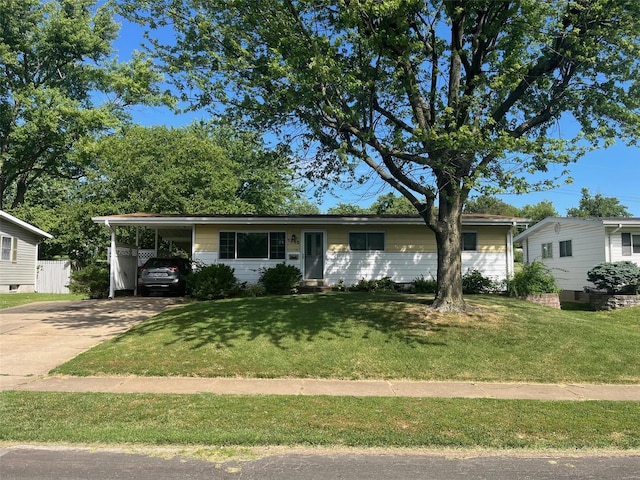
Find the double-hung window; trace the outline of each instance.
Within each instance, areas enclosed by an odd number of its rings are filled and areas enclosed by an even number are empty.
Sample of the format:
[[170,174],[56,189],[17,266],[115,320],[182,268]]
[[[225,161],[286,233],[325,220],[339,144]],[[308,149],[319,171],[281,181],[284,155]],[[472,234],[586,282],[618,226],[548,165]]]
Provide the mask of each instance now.
[[384,233],[380,232],[351,232],[349,235],[349,246],[351,251],[369,251],[376,250],[383,251],[385,247]]
[[462,232],[462,251],[477,251],[478,247],[477,246],[477,232]]
[[559,244],[559,256],[562,257],[571,257],[572,255],[572,242],[571,240],[567,240],[565,241],[560,241]]
[[640,253],[640,235],[634,235],[626,232],[621,234],[622,238],[622,255],[629,256],[635,253]]
[[551,243],[545,243],[543,244],[542,245],[542,259],[554,258],[553,257],[553,244]]
[[17,260],[17,239],[13,237],[6,236],[2,236],[0,241],[1,243],[1,249],[0,260],[6,262],[11,262],[15,263]]
[[285,232],[220,232],[219,259],[285,259]]

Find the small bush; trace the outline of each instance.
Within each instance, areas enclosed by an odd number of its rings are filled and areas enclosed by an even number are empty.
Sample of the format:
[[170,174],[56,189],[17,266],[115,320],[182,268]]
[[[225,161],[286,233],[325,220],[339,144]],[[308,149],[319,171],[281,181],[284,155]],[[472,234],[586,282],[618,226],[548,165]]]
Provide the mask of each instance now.
[[95,264],[90,264],[80,270],[73,272],[70,277],[69,291],[73,293],[86,295],[92,299],[107,298],[109,293],[109,287],[110,281],[109,274],[109,270],[106,266]]
[[556,293],[560,291],[555,279],[550,270],[543,262],[535,261],[531,263],[523,265],[522,270],[518,271],[513,277],[507,280],[506,284],[508,295],[517,297],[535,294]]
[[208,300],[231,297],[239,293],[239,286],[238,281],[234,274],[234,269],[224,264],[213,264],[201,268],[197,271],[187,277],[187,290],[194,299],[201,300]]
[[280,263],[273,267],[266,269],[262,269],[259,283],[264,286],[265,293],[277,295],[287,295],[296,292],[299,284],[302,279],[302,274],[299,268],[293,265],[288,265],[284,263]]
[[387,291],[392,291],[396,290],[396,285],[390,277],[385,277],[375,280],[370,280],[362,279],[357,283],[353,285],[348,289],[351,291],[367,291],[367,292],[380,290]]
[[413,282],[414,291],[417,293],[429,293],[429,294],[437,292],[437,282],[434,278],[429,279],[425,279],[422,275],[416,278]]
[[464,294],[478,294],[494,292],[498,287],[495,281],[488,277],[484,277],[480,271],[475,269],[473,270],[469,270],[462,278],[462,286]]
[[587,274],[587,280],[593,283],[600,289],[605,289],[608,293],[613,294],[619,293],[624,294],[636,294],[640,289],[640,267],[634,263],[629,261],[623,261],[610,263],[606,262],[598,265],[589,270]]

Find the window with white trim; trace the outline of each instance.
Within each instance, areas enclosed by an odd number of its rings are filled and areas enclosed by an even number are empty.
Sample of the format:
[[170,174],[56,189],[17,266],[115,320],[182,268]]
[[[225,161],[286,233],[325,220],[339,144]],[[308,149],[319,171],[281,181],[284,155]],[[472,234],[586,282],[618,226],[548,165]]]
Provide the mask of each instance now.
[[477,251],[477,232],[462,232],[462,240],[461,238],[462,246],[462,251]]
[[377,250],[382,252],[385,248],[385,240],[383,232],[349,232],[349,248],[353,251],[372,251]]
[[633,235],[630,233],[626,232],[621,234],[622,240],[622,256],[629,256],[635,253],[640,253],[640,235]]
[[0,258],[1,261],[17,263],[17,239],[14,237],[2,236],[0,242],[1,249]]
[[554,258],[553,257],[553,244],[551,243],[546,243],[542,244],[542,250],[541,255],[542,253],[542,259]]
[[562,257],[571,257],[572,255],[572,240],[568,240],[564,241],[560,241],[559,244],[559,256]]
[[219,259],[285,259],[285,232],[255,232],[220,232],[219,253]]

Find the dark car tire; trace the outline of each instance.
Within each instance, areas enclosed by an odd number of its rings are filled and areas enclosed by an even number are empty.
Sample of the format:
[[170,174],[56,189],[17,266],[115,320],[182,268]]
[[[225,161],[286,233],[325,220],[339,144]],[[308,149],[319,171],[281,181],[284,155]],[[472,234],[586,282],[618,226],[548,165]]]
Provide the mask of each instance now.
[[140,288],[139,291],[139,295],[143,297],[148,297],[150,296],[150,292],[148,289],[144,288]]

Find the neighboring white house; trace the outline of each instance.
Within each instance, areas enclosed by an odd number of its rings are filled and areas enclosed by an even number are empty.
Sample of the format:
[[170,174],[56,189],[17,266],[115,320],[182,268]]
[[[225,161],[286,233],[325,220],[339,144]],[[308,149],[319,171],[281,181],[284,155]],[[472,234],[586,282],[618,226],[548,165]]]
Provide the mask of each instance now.
[[522,243],[525,262],[542,261],[550,268],[560,288],[564,290],[582,291],[587,287],[592,288],[596,286],[587,281],[587,272],[596,265],[605,262],[632,261],[640,266],[640,218],[608,218],[548,217],[515,237],[513,241]]
[[[356,283],[361,279],[377,279],[390,276],[395,282],[410,283],[420,276],[435,278],[437,270],[437,252],[435,236],[418,215],[358,215],[350,216],[328,215],[212,215],[204,216],[129,214],[93,218],[93,222],[105,224],[111,231],[111,287],[111,297],[125,278],[135,275],[135,262],[132,272],[125,271],[116,239],[116,227],[131,227],[155,230],[156,246],[159,237],[181,247],[193,260],[205,264],[224,263],[233,267],[240,282],[257,283],[261,269],[284,262],[296,266],[302,271],[305,281],[311,284],[334,285],[342,281],[347,286]],[[463,249],[462,256],[463,272],[476,268],[486,276],[501,280],[513,273],[513,236],[518,226],[527,223],[527,219],[487,215],[462,215]]]
[[53,238],[50,234],[39,229],[5,212],[0,209],[0,293],[16,292],[25,293],[37,291],[37,274],[38,244],[44,239]]

